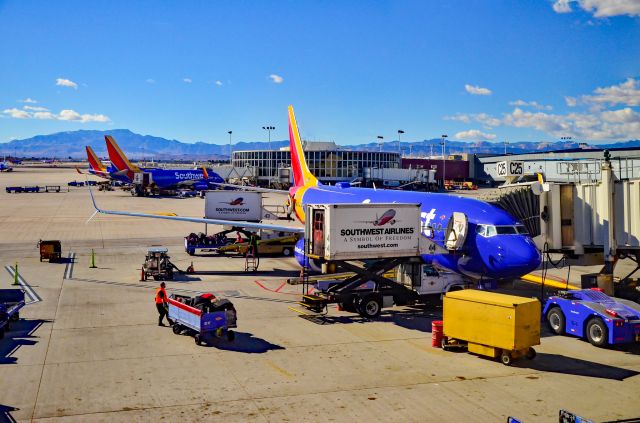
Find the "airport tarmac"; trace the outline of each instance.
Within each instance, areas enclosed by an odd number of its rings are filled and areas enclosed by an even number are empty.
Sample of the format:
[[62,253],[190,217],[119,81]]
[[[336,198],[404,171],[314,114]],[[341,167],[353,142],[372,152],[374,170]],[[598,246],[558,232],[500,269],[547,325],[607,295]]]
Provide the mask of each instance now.
[[[189,257],[183,250],[183,236],[204,230],[202,225],[114,216],[98,216],[86,224],[93,211],[86,188],[71,188],[68,193],[0,194],[0,287],[5,288],[13,281],[5,267],[18,262],[21,276],[43,300],[25,307],[21,319],[0,343],[0,412],[18,421],[112,421],[311,421],[505,421],[510,415],[524,422],[555,421],[561,408],[598,422],[640,418],[640,349],[636,347],[598,349],[577,338],[551,336],[545,328],[536,360],[515,362],[511,367],[466,353],[447,352],[431,347],[431,321],[440,319],[440,311],[403,307],[386,310],[376,322],[330,308],[328,319],[305,318],[290,310],[300,294],[300,287],[283,284],[287,277],[298,275],[299,267],[293,258],[262,258],[258,274],[243,274],[244,259],[231,257]],[[159,327],[153,299],[156,281],[138,282],[146,248],[157,245],[167,246],[175,264],[184,269],[193,260],[197,273],[166,284],[168,291],[188,295],[209,291],[232,300],[238,311],[237,341],[214,340],[209,346],[197,346],[191,337],[174,335],[169,327]],[[127,192],[93,192],[102,208],[202,216],[203,199],[133,198]],[[18,169],[0,176],[0,185],[62,185],[83,178],[70,169]],[[39,239],[61,239],[64,257],[75,258],[71,263],[40,263],[36,244]],[[525,295],[539,288],[517,282],[512,289]],[[91,248],[95,250],[97,269],[89,269]],[[579,271],[573,267],[571,280],[579,280]],[[565,278],[567,269],[549,273]],[[273,205],[282,199],[270,197]]]

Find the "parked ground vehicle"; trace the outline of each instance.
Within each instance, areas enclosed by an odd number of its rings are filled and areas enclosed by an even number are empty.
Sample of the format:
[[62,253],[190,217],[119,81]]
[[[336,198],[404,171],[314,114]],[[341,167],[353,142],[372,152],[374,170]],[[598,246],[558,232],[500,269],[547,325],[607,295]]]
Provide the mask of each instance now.
[[398,282],[415,291],[419,296],[422,302],[427,303],[440,302],[444,294],[450,291],[454,291],[464,289],[470,287],[470,283],[460,275],[452,272],[440,271],[428,264],[414,263],[404,263],[398,267],[396,279]]
[[233,303],[226,299],[218,299],[209,293],[195,297],[191,297],[174,294],[168,299],[169,307],[169,318],[174,321],[173,328],[174,334],[180,334],[184,332],[193,334],[196,344],[201,345],[205,342],[204,337],[208,334],[212,334],[218,337],[226,336],[227,340],[231,342],[235,339],[235,333],[229,329],[237,327],[237,314]]
[[174,276],[174,272],[179,270],[170,260],[168,253],[168,249],[164,247],[153,247],[148,249],[142,269],[142,280],[146,280],[148,277],[152,277],[156,280],[173,280]]
[[501,362],[506,365],[510,365],[512,361],[524,356],[528,359],[533,359],[536,353],[532,346],[540,344],[540,303],[537,299],[533,299],[478,290],[470,289],[446,293],[443,304],[443,326],[442,349],[447,349],[458,346],[466,347],[469,352],[494,358],[499,357]]
[[[270,233],[266,231],[261,231],[258,242],[258,251],[259,255],[275,255],[292,256],[294,251],[295,245],[299,238],[297,234],[291,234],[287,235],[283,232],[274,233]],[[234,253],[242,255],[245,255],[249,247],[250,246],[246,239],[241,243],[231,243],[221,247],[218,250],[219,253]]]
[[543,315],[553,332],[560,335],[564,334],[586,338],[592,345],[600,347],[608,345],[636,342],[640,342],[640,304],[627,300],[608,296],[598,288],[564,291],[556,295],[548,298],[543,311]]
[[10,330],[11,322],[17,321],[19,318],[19,311],[25,304],[25,293],[20,289],[0,289],[0,338],[3,338],[6,331]]
[[50,262],[55,262],[60,260],[62,251],[61,244],[60,240],[49,240],[45,241],[41,240],[38,243],[38,247],[40,251],[40,261],[47,260]]

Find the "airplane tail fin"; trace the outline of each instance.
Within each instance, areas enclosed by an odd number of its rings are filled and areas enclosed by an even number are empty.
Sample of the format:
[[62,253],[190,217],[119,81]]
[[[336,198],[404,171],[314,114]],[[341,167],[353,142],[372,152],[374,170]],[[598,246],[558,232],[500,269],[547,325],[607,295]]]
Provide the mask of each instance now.
[[126,170],[132,172],[140,172],[140,170],[137,166],[132,164],[122,151],[118,145],[113,137],[109,135],[105,135],[105,140],[110,160],[115,167],[120,171]]
[[289,105],[288,110],[290,146],[291,163],[294,175],[294,183],[295,187],[310,186],[317,186],[319,182],[315,176],[310,171],[306,163],[301,141],[294,113],[293,106]]
[[86,150],[88,161],[90,166],[94,171],[101,172],[105,172],[106,168],[95,153],[90,146],[86,146]]
[[209,179],[209,175],[207,171],[205,166],[202,167],[203,173],[203,175],[205,179]]

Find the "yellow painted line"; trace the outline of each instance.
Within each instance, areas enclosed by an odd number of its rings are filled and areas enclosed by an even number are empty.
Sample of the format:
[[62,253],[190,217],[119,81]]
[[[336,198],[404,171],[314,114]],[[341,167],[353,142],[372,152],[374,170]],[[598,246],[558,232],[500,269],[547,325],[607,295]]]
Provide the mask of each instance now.
[[[578,290],[582,288],[566,283],[563,281],[559,281],[548,277],[544,281],[544,285],[555,288],[564,289]],[[521,277],[522,280],[540,285],[543,283],[542,277],[532,274],[528,274]]]
[[291,310],[303,315],[307,316],[311,315],[302,311],[292,307],[287,307]]
[[294,375],[281,368],[271,361],[267,359],[268,360],[265,360],[268,365],[273,369],[284,376],[289,379],[294,379]]

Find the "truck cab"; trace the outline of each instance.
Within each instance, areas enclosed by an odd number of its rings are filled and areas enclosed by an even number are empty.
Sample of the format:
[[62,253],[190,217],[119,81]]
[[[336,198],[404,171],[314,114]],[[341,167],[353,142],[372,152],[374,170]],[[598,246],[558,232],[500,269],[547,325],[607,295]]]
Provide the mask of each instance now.
[[432,301],[441,299],[443,295],[450,291],[460,290],[466,288],[470,285],[462,276],[452,272],[440,271],[431,265],[422,263],[408,263],[399,266],[397,274],[397,281],[416,292],[420,296],[423,301],[431,300]]

